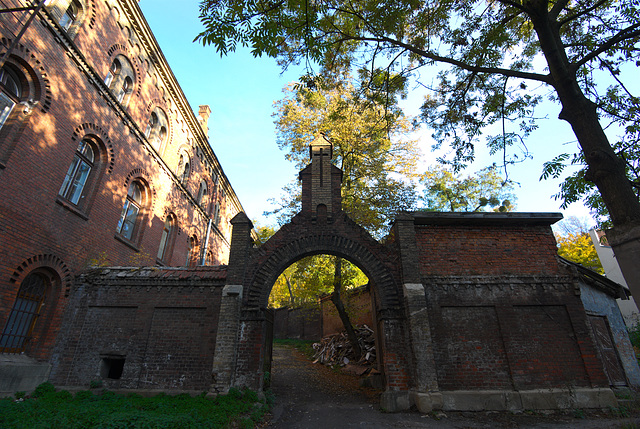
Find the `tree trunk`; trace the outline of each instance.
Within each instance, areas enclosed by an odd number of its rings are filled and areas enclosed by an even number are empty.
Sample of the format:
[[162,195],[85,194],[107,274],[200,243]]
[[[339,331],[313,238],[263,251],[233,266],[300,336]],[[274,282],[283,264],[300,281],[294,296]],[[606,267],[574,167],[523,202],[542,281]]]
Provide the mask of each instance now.
[[333,286],[334,286],[333,292],[331,295],[331,300],[335,306],[346,331],[350,343],[353,349],[356,359],[359,360],[361,356],[361,348],[359,344],[357,336],[347,313],[341,300],[340,293],[342,285],[341,269],[342,263],[342,257],[336,257],[335,260],[334,282]]
[[[559,118],[568,122],[571,126],[582,150],[588,168],[585,178],[596,185],[609,212],[614,228],[611,243],[613,248],[632,255],[632,259],[640,254],[640,243],[638,231],[640,227],[640,203],[625,172],[624,162],[614,152],[600,123],[595,104],[584,95],[577,78],[577,71],[568,60],[559,31],[559,24],[548,13],[547,2],[541,1],[538,8],[530,13],[540,44],[541,49],[549,66],[550,82],[558,95],[562,108]],[[633,296],[640,297],[640,267],[636,264],[623,264],[621,269]],[[629,259],[624,255],[618,255],[618,260]],[[635,229],[635,233],[630,232]]]
[[294,307],[295,303],[294,295],[293,295],[291,283],[290,283],[289,279],[285,273],[283,271],[283,275],[285,279],[288,289],[290,296],[290,304],[292,308]]

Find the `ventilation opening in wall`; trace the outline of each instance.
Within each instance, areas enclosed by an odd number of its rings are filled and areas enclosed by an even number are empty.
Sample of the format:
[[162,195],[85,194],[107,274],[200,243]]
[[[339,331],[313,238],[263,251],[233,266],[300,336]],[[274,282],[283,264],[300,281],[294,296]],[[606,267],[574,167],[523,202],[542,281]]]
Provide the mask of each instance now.
[[125,356],[121,355],[101,355],[101,368],[100,372],[101,378],[116,379],[121,379],[123,371],[125,362]]

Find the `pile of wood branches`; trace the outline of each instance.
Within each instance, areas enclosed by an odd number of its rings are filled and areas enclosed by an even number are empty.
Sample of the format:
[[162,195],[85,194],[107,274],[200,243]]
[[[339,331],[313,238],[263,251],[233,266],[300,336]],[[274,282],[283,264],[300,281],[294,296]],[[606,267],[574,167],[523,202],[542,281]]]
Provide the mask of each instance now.
[[354,326],[362,352],[360,359],[356,359],[351,345],[345,331],[322,338],[320,342],[312,344],[315,351],[314,358],[314,363],[320,363],[331,366],[339,365],[343,366],[347,365],[374,366],[376,362],[375,335],[373,330],[366,325]]

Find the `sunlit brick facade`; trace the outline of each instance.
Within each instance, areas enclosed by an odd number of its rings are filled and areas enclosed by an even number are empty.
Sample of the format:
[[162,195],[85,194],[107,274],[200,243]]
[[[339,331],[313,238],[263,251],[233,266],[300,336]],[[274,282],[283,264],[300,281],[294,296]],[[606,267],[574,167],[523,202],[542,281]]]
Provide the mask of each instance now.
[[[137,4],[134,0],[48,0],[16,44],[13,43],[33,11],[0,13],[0,55],[10,51],[0,75],[0,325],[0,354],[20,354],[45,363],[50,357],[68,295],[77,273],[91,266],[186,266],[227,264],[229,251],[230,219],[243,209],[209,144],[207,134],[208,106],[201,106],[196,116],[186,99]],[[29,6],[32,1],[3,1],[2,9]]]

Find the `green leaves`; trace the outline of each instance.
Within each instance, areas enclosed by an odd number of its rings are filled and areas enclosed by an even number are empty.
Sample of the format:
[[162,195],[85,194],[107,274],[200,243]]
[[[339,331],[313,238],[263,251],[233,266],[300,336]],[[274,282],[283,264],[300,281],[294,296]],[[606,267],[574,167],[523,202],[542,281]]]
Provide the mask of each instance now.
[[[536,126],[536,110],[544,97],[563,106],[563,119],[570,120],[582,149],[588,153],[595,149],[606,151],[612,146],[625,166],[628,181],[620,170],[608,173],[615,185],[600,183],[611,206],[617,195],[612,189],[628,189],[630,182],[637,194],[640,184],[638,175],[639,99],[633,84],[640,59],[640,17],[638,0],[586,2],[450,0],[426,1],[331,0],[312,2],[305,0],[206,0],[201,3],[201,19],[206,29],[196,38],[205,44],[212,44],[221,55],[233,51],[238,44],[251,46],[254,55],[272,55],[284,68],[293,63],[304,63],[310,73],[312,66],[320,65],[322,76],[337,80],[356,70],[361,98],[384,108],[383,120],[389,124],[399,116],[396,105],[397,98],[404,95],[410,81],[427,93],[422,109],[421,120],[432,129],[436,147],[451,146],[450,154],[439,159],[458,171],[475,160],[475,150],[478,144],[488,144],[492,154],[500,155],[506,165],[529,158],[526,140]],[[581,185],[582,176],[571,176],[563,186],[560,198],[593,200],[593,185]],[[624,204],[617,205],[617,219],[637,219],[640,207],[625,190]],[[543,177],[554,177],[562,172],[562,159],[557,159],[544,166]],[[604,134],[593,130],[578,132],[600,122],[599,129],[621,130],[610,145]],[[599,117],[585,118],[585,112],[577,112],[576,107],[587,104],[587,98],[597,106]],[[335,111],[330,117],[339,121],[349,115]],[[314,104],[321,111],[327,107]]]
[[[342,188],[343,208],[354,220],[379,238],[383,236],[396,211],[414,207],[415,199],[411,179],[414,175],[419,153],[416,143],[407,135],[412,129],[412,125],[397,108],[395,100],[381,100],[368,88],[356,88],[346,81],[320,77],[285,89],[285,98],[277,102],[275,116],[277,131],[277,141],[280,148],[286,152],[285,156],[301,169],[309,163],[308,146],[317,135],[324,133],[334,144],[334,163],[343,170],[343,184]],[[279,219],[283,224],[299,210],[299,206],[291,203],[299,196],[299,188],[289,187],[284,191],[289,197],[281,199],[276,212],[289,216]],[[373,84],[392,84],[394,76],[373,80]]]
[[494,167],[487,168],[467,177],[463,177],[443,167],[432,167],[420,177],[421,183],[426,187],[422,200],[426,205],[426,211],[444,211],[461,212],[482,211],[489,209],[502,212],[514,210],[512,203],[516,198],[512,193],[514,185],[508,181],[504,181],[499,175]]

